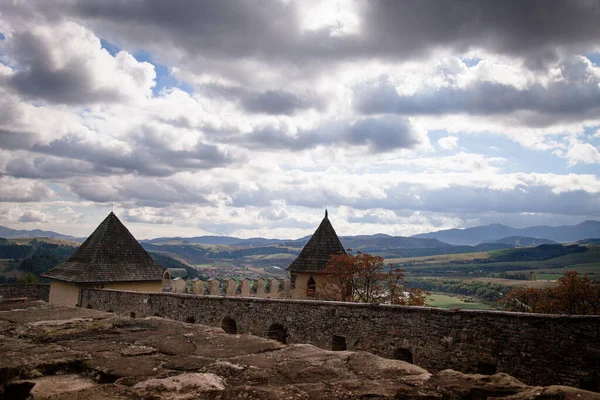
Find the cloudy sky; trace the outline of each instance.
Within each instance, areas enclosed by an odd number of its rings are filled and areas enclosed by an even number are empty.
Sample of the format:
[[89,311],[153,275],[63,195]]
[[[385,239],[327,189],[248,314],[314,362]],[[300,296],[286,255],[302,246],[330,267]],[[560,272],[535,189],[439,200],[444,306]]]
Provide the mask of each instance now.
[[514,226],[573,224],[600,217],[600,0],[486,1],[375,1],[241,0],[237,1],[89,0],[0,0],[0,225],[21,229],[41,228],[86,237],[112,208],[138,238],[211,234],[295,238],[312,233],[327,207],[333,224],[340,235],[383,233],[405,236],[435,230],[499,222]]

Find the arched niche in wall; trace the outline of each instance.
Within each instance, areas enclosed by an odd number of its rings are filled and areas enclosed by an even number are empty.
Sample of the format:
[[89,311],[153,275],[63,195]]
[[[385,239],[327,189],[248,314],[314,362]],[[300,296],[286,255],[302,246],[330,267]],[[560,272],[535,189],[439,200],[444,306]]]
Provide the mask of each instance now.
[[404,348],[397,348],[394,352],[393,358],[397,360],[399,360],[407,362],[412,364],[413,362],[413,356],[412,352],[408,349]]
[[281,324],[275,323],[270,326],[266,332],[266,337],[273,340],[276,340],[284,344],[288,343],[287,342],[287,329],[283,326]]
[[237,334],[237,325],[234,319],[233,319],[229,317],[225,317],[222,321],[221,327],[226,333],[231,334]]

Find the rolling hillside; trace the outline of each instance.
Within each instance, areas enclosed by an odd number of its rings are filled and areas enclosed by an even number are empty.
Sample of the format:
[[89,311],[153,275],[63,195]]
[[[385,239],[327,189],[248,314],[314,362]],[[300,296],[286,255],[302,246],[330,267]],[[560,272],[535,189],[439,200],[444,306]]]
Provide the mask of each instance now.
[[546,244],[557,244],[559,243],[552,240],[540,238],[536,238],[520,236],[512,236],[510,237],[502,238],[489,243],[507,244],[511,246],[518,247],[532,247],[541,245]]

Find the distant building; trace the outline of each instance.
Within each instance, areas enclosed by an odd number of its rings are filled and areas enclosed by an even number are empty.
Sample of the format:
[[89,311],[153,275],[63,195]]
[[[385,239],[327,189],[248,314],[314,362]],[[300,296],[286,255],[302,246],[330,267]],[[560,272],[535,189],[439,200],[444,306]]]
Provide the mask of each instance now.
[[324,271],[331,255],[345,252],[344,248],[328,218],[328,214],[326,209],[324,218],[317,229],[304,247],[299,255],[290,265],[286,270],[290,272],[291,283],[293,288],[292,292],[294,298],[315,298],[319,289],[319,283],[323,281]]
[[52,269],[42,276],[50,279],[51,283],[49,301],[53,304],[68,306],[76,306],[79,302],[80,289],[86,287],[125,290],[144,292],[160,292],[162,288],[163,268],[157,265],[150,255],[146,252],[112,211],[106,218],[78,249],[69,260]]

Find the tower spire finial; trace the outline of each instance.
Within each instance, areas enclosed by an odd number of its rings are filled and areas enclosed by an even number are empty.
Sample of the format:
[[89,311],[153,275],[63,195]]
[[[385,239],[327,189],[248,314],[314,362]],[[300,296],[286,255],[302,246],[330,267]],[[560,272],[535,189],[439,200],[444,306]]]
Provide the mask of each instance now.
[[328,215],[328,212],[326,207],[325,212],[325,216],[327,219]]

